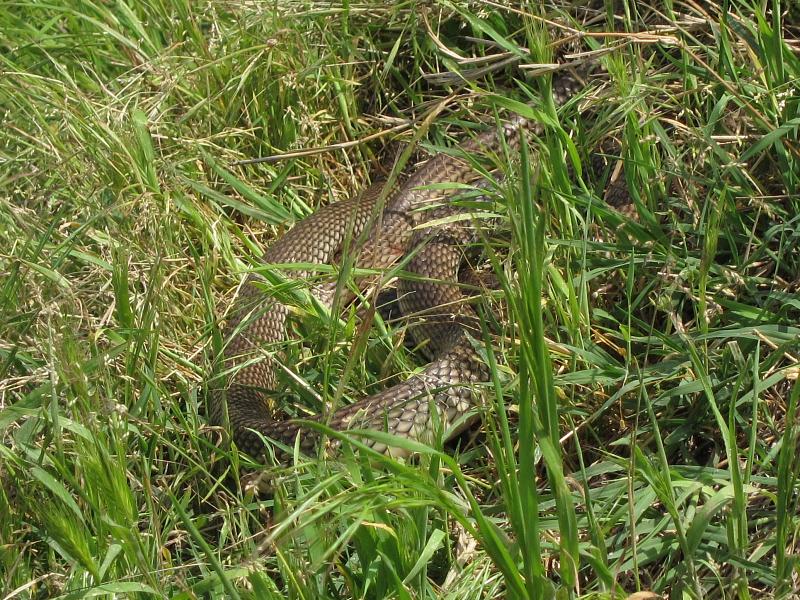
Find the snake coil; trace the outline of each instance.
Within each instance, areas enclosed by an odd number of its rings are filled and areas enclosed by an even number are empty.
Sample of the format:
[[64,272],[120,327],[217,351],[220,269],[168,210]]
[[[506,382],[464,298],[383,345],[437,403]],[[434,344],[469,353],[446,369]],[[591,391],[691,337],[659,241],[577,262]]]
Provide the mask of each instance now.
[[[505,144],[511,150],[519,148],[526,129],[541,135],[542,125],[516,116],[500,127],[489,129],[463,142],[456,152],[435,154],[403,183],[388,191],[378,183],[356,197],[325,206],[293,227],[267,250],[261,261],[266,265],[297,263],[328,265],[344,252],[357,251],[357,267],[384,270],[416,248],[406,268],[422,277],[400,283],[401,308],[405,314],[427,312],[437,307],[464,307],[447,318],[432,319],[413,329],[418,343],[424,342],[434,357],[424,369],[404,382],[336,410],[331,415],[314,417],[337,430],[379,430],[417,440],[428,440],[437,422],[450,437],[457,432],[452,428],[476,405],[475,385],[488,379],[488,370],[471,345],[462,323],[473,316],[462,301],[457,276],[468,234],[456,226],[424,226],[460,210],[449,202],[455,192],[434,184],[472,184],[481,178],[468,157],[475,154],[499,152]],[[229,428],[237,447],[254,456],[264,451],[264,439],[273,439],[291,447],[298,438],[302,451],[313,451],[319,437],[293,420],[273,418],[267,403],[267,393],[276,385],[275,358],[262,356],[262,347],[284,340],[289,308],[257,287],[257,275],[251,273],[233,307],[224,334],[227,343],[220,358],[228,377],[227,386],[211,392],[211,421]],[[566,101],[580,86],[579,79],[563,76],[553,83],[556,103]],[[321,303],[330,308],[334,298],[334,285],[322,285],[311,291]],[[379,452],[402,453],[368,437],[363,441]],[[366,240],[361,247],[347,247],[349,240],[358,240],[363,234]],[[293,271],[290,277],[300,279],[310,277],[310,271]]]

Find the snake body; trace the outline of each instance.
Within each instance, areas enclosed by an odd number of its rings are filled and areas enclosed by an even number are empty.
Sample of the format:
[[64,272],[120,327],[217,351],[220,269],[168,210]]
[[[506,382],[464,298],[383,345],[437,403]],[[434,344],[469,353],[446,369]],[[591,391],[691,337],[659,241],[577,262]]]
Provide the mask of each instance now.
[[[430,319],[414,329],[416,341],[425,344],[433,359],[424,369],[404,382],[315,419],[337,430],[356,429],[386,431],[397,436],[427,441],[438,427],[447,435],[455,434],[454,426],[475,406],[475,384],[488,380],[488,370],[468,339],[462,322],[474,316],[461,300],[457,276],[468,234],[458,226],[423,225],[459,210],[448,202],[454,193],[434,184],[471,184],[481,177],[468,157],[483,153],[498,153],[504,145],[513,150],[519,147],[525,129],[541,134],[541,126],[516,115],[502,126],[489,129],[461,143],[457,152],[436,154],[414,172],[404,183],[388,190],[376,183],[359,196],[327,205],[294,226],[268,249],[261,260],[266,265],[291,263],[329,265],[345,252],[356,252],[358,267],[380,270],[388,268],[415,249],[405,268],[423,277],[399,283],[400,304],[404,313],[426,312],[436,307],[462,307],[444,319]],[[284,340],[289,307],[260,290],[255,273],[250,275],[232,309],[224,333],[227,344],[220,359],[228,376],[228,386],[211,393],[211,416],[214,423],[228,427],[238,448],[254,456],[264,451],[265,437],[292,447],[297,439],[303,452],[314,450],[318,436],[293,420],[272,418],[266,395],[276,386],[276,359],[263,357],[262,348]],[[553,82],[557,104],[572,95],[579,83],[569,76]],[[333,284],[319,286],[311,292],[326,306],[331,308],[337,290]],[[367,436],[363,441],[379,452],[401,452]],[[309,271],[294,271],[290,277],[302,279],[311,275]],[[363,237],[364,244],[354,243]]]

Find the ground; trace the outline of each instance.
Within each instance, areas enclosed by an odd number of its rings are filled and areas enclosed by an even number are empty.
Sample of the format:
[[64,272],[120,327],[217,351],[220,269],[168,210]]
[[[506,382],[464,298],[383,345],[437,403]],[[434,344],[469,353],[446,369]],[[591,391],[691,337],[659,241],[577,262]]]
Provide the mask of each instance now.
[[[733,1],[723,3],[567,2],[387,2],[343,3],[168,0],[64,3],[23,0],[0,10],[0,458],[0,598],[107,597],[476,598],[535,597],[622,598],[637,592],[678,598],[770,598],[797,595],[797,409],[800,348],[800,143],[800,13],[794,3]],[[300,457],[290,466],[265,465],[237,452],[207,420],[208,393],[227,309],[266,245],[317,207],[358,192],[406,147],[412,164],[512,115],[524,103],[547,126],[525,152],[496,158],[505,178],[491,185],[492,215],[476,256],[499,282],[482,305],[488,328],[476,341],[492,371],[478,425],[449,444],[401,461],[348,449],[333,457]],[[425,361],[403,345],[403,323],[376,319],[364,337],[357,308],[333,316],[297,300],[294,337],[268,350],[291,366],[275,408],[296,414],[354,400],[403,378]],[[550,82],[569,66],[595,66],[582,92],[559,109],[549,102]],[[591,170],[598,150],[605,169]],[[268,480],[267,494],[250,483]]]

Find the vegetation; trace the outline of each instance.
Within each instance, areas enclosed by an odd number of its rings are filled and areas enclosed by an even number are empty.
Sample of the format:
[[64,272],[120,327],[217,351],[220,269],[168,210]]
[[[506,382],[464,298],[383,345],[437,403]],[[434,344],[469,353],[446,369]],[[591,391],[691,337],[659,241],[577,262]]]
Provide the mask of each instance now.
[[[529,3],[440,1],[343,3],[158,0],[132,2],[19,0],[2,3],[0,26],[0,597],[459,598],[646,598],[766,598],[798,594],[797,376],[800,357],[800,92],[800,11],[795,4],[772,1]],[[207,420],[208,387],[226,308],[265,246],[316,207],[362,189],[396,147],[419,140],[420,156],[452,145],[480,125],[530,100],[546,131],[519,155],[500,161],[508,176],[490,185],[494,219],[485,222],[484,257],[500,281],[480,345],[493,372],[479,426],[446,447],[425,448],[411,461],[374,456],[354,443],[333,459],[298,456],[291,466],[262,465],[226,446]],[[297,335],[279,349],[291,370],[279,402],[317,412],[326,402],[350,402],[405,376],[425,361],[403,347],[403,324],[376,320],[364,342],[355,309],[331,316],[297,300]],[[552,62],[603,65],[578,96],[557,110],[548,101]],[[636,213],[618,211],[604,199],[607,181],[630,194]],[[608,168],[594,174],[590,153],[605,147]]]

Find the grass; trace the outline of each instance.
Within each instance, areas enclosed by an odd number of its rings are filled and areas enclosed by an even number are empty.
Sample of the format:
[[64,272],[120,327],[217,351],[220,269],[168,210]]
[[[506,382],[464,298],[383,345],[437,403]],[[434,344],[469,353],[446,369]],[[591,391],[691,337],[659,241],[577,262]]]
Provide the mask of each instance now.
[[[792,3],[740,0],[721,3],[556,2],[510,7],[488,2],[380,3],[125,1],[65,3],[22,0],[0,10],[0,460],[0,598],[166,597],[319,598],[624,598],[637,591],[678,598],[789,598],[798,594],[797,378],[800,355],[799,9]],[[481,428],[445,447],[422,447],[411,462],[375,456],[355,442],[333,461],[300,458],[290,467],[265,467],[218,445],[220,433],[206,424],[207,389],[226,308],[265,245],[317,207],[363,188],[380,163],[431,117],[423,150],[446,148],[512,101],[549,95],[548,79],[531,67],[601,48],[606,72],[558,112],[546,101],[535,105],[548,127],[521,155],[499,161],[509,176],[491,192],[503,225],[490,231],[483,253],[500,279],[502,320],[485,306],[487,329],[479,345],[492,371]],[[364,344],[354,310],[334,318],[299,304],[296,337],[281,349],[297,378],[286,378],[286,399],[315,412],[330,398],[346,403],[406,375],[421,363],[401,343],[402,324],[376,323]],[[604,200],[604,184],[616,166],[639,217],[618,212]],[[609,139],[619,144],[605,174],[588,170],[590,150]],[[267,473],[271,493],[256,494],[251,480]],[[287,152],[298,154],[280,161],[247,162]],[[554,42],[576,32],[586,33],[565,47]]]

